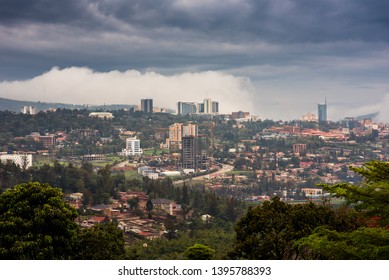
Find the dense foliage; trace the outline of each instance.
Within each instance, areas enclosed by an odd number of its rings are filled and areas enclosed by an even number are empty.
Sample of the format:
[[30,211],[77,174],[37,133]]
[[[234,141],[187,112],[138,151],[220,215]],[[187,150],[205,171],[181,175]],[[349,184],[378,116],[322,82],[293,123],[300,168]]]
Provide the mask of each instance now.
[[345,198],[348,204],[353,204],[356,210],[362,211],[367,215],[371,217],[375,216],[379,217],[379,222],[381,226],[385,226],[389,224],[389,162],[374,161],[365,163],[362,167],[349,167],[353,170],[364,177],[364,181],[357,185],[347,183],[343,183],[332,185],[322,185],[323,189],[334,194],[333,196]]
[[387,229],[377,228],[360,228],[351,232],[339,232],[335,230],[331,230],[326,227],[319,227],[311,235],[296,242],[295,246],[300,252],[302,258],[307,259],[329,259],[346,260],[350,259],[355,260],[364,260],[368,259],[375,260],[389,260],[389,232]]
[[73,257],[74,259],[89,260],[107,260],[124,259],[125,255],[125,250],[124,235],[122,230],[118,228],[116,223],[112,222],[103,222],[105,223],[97,224],[90,228],[84,229],[80,229],[78,234]]
[[12,189],[5,191],[0,197],[0,259],[68,259],[72,257],[72,250],[75,242],[77,225],[74,220],[77,216],[75,209],[67,205],[63,200],[61,191],[46,184],[34,183],[29,183],[16,186]]
[[114,196],[117,190],[125,188],[125,177],[123,173],[119,173],[113,174],[110,169],[109,165],[95,172],[91,163],[83,162],[79,168],[71,163],[65,165],[55,161],[53,165],[45,164],[39,167],[32,167],[27,170],[23,169],[11,162],[2,163],[0,160],[0,192],[15,185],[28,182],[38,182],[59,188],[65,193],[79,192],[84,194],[85,205],[93,202],[95,204],[104,203],[108,203],[111,196]]
[[150,241],[151,240],[139,240],[130,245],[127,249],[127,259],[146,260],[155,260],[159,259],[170,260],[178,260],[187,259],[186,250],[196,244],[201,244],[208,247],[212,252],[212,256],[210,258],[218,260],[227,258],[227,252],[231,249],[231,245],[234,241],[235,235],[233,231],[232,224],[221,220],[217,220],[212,222],[205,222],[200,219],[195,219],[186,227],[182,225],[177,228],[176,236],[172,239],[163,238]]
[[266,201],[260,206],[254,208],[250,207],[247,212],[239,221],[236,225],[236,240],[234,250],[229,254],[231,258],[256,259],[293,259],[299,257],[298,252],[293,246],[294,242],[303,237],[309,236],[318,226],[326,225],[333,229],[344,231],[356,229],[364,223],[357,214],[351,210],[343,209],[336,210],[327,205],[319,205],[312,203],[291,205],[281,201],[278,197],[274,197],[271,201]]
[[345,198],[347,203],[355,206],[355,208],[368,218],[370,228],[362,227],[350,232],[340,232],[336,230],[331,230],[326,227],[321,227],[315,230],[313,234],[308,237],[296,242],[295,246],[301,253],[304,258],[311,259],[389,259],[389,162],[372,161],[365,164],[360,168],[351,168],[355,171],[364,176],[364,181],[359,185],[354,185],[346,183],[331,185],[323,185],[324,189],[334,194],[334,196]]
[[209,247],[202,244],[200,244],[196,243],[196,244],[187,248],[184,253],[185,257],[190,260],[208,260],[212,259],[212,256],[214,252],[214,250]]
[[181,188],[173,185],[172,181],[168,178],[164,180],[151,180],[145,177],[142,183],[142,188],[150,197],[155,198],[163,197],[171,199],[182,205],[183,211],[187,213],[192,212],[193,216],[197,217],[204,214],[208,214],[215,218],[221,219],[225,221],[234,222],[242,215],[246,207],[243,202],[231,196],[221,196],[207,189],[201,184],[196,185],[189,187],[184,184]]
[[99,225],[86,229],[81,229],[75,221],[77,214],[76,210],[64,202],[62,193],[60,189],[51,187],[50,185],[35,182],[18,185],[6,191],[0,195],[0,259],[42,259],[46,260],[57,259],[119,259],[125,256],[123,232],[114,224],[110,223]]

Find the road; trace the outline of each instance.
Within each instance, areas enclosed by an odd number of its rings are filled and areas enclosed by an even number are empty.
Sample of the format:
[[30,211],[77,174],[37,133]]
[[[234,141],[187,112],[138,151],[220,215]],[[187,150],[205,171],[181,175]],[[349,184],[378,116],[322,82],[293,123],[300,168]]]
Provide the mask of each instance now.
[[[218,170],[212,173],[195,177],[191,178],[191,180],[198,181],[199,181],[210,178],[211,177],[216,177],[220,175],[228,172],[234,169],[235,168],[231,165],[223,164],[221,168]],[[115,165],[115,168],[122,168],[129,164],[129,160],[118,163],[119,164]],[[183,181],[187,182],[190,180],[188,179],[184,179],[186,180],[181,180],[175,181],[172,183],[175,185],[183,184],[185,182]]]
[[[221,168],[218,170],[212,173],[195,177],[191,178],[191,180],[195,181],[199,181],[210,178],[211,177],[215,177],[233,170],[234,166],[230,165],[223,164]],[[189,179],[184,179],[186,180],[182,180],[174,181],[173,184],[176,185],[182,184],[189,181]]]
[[117,168],[122,168],[126,166],[128,163],[129,165],[129,161],[127,160],[122,162],[121,162],[114,166]]

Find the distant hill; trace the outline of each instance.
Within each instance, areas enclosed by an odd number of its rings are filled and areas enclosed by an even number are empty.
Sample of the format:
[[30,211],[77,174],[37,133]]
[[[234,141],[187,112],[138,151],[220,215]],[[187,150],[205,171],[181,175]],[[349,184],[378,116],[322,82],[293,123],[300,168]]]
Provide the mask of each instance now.
[[88,109],[89,110],[98,110],[98,111],[102,110],[106,110],[110,111],[124,109],[128,109],[136,107],[136,105],[132,105],[118,104],[111,104],[109,105],[90,105],[86,107],[84,107]]
[[25,101],[19,101],[10,99],[0,98],[0,111],[12,111],[17,113],[21,112],[21,107],[26,106],[34,106],[39,111],[47,110],[52,108],[57,109],[57,108],[72,109],[81,109],[98,110],[102,109],[106,110],[110,110],[129,109],[135,107],[134,105],[115,104],[113,105],[78,105],[74,104],[54,103],[39,102]]
[[374,113],[369,114],[358,116],[356,118],[357,120],[370,119],[375,119],[378,115],[380,113],[376,112]]
[[38,111],[45,110],[47,110],[51,108],[64,108],[68,109],[81,108],[86,108],[86,106],[70,105],[71,104],[53,103],[37,102],[27,101],[22,101],[14,100],[10,99],[0,98],[0,111],[6,111],[21,112],[21,107],[26,106],[32,106],[36,107]]

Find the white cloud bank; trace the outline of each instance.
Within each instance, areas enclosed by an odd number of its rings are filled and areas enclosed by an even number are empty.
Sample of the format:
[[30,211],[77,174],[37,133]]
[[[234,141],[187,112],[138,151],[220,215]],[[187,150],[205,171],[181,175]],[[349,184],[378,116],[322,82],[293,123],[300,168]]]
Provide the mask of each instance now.
[[250,111],[254,108],[252,102],[255,89],[249,78],[236,76],[220,72],[211,71],[192,73],[185,73],[167,76],[154,72],[147,72],[143,73],[133,70],[122,72],[117,71],[105,72],[96,72],[88,68],[73,67],[62,69],[55,67],[41,75],[28,80],[20,81],[5,81],[0,83],[0,97],[19,100],[49,102],[57,102],[75,104],[91,104],[95,105],[110,104],[124,104],[135,105],[140,104],[140,98],[154,98],[154,106],[175,109],[177,101],[185,101],[202,102],[204,98],[210,98],[214,101],[218,101],[221,113],[226,113],[238,110]]
[[389,123],[389,94],[386,94],[384,98],[382,103],[379,106],[380,108],[378,112],[379,112],[378,116],[377,117],[378,120],[384,122]]
[[[305,87],[297,86],[287,79],[272,81],[261,80],[254,83],[245,74],[239,75],[215,71],[193,72],[187,72],[179,74],[166,75],[151,71],[141,72],[135,70],[102,72],[97,72],[89,68],[72,67],[61,69],[54,67],[49,71],[31,79],[20,81],[6,81],[0,82],[0,97],[19,100],[79,104],[104,105],[117,104],[140,105],[140,100],[144,98],[153,98],[155,107],[169,108],[175,110],[178,101],[202,102],[204,98],[210,98],[214,101],[218,101],[221,113],[228,113],[239,110],[248,111],[263,118],[288,120],[301,118],[307,112],[317,113],[317,103],[323,102],[326,96],[329,101],[329,118],[335,121],[350,116],[379,112],[377,120],[389,123],[389,94],[380,94],[386,85],[379,86],[375,89],[362,89],[345,86],[340,86],[335,83],[327,84],[321,81],[313,83],[306,82]],[[318,90],[318,84],[331,90]]]

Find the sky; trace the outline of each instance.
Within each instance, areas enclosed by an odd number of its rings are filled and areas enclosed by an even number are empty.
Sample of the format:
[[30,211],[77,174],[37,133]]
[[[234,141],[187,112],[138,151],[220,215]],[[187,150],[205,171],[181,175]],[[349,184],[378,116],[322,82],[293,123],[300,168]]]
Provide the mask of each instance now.
[[147,0],[0,0],[0,97],[21,100],[78,104],[122,104],[139,105],[142,98],[154,98],[154,106],[175,109],[178,101],[202,102],[205,97],[218,101],[221,113],[242,110],[257,115],[263,119],[286,120],[299,119],[307,112],[317,113],[317,104],[328,100],[328,119],[336,121],[343,118],[378,112],[377,120],[389,122],[389,34],[389,1],[381,0],[186,0],[151,1]]

